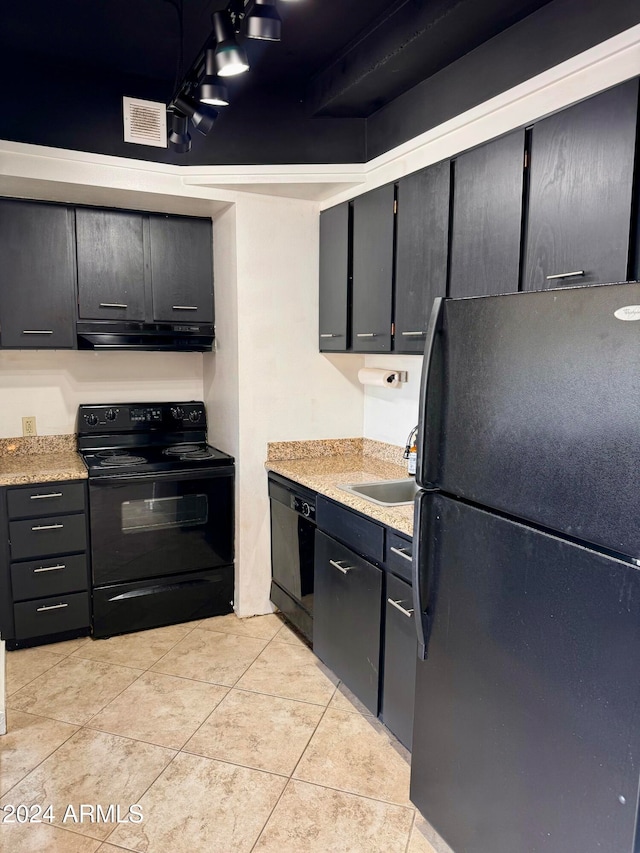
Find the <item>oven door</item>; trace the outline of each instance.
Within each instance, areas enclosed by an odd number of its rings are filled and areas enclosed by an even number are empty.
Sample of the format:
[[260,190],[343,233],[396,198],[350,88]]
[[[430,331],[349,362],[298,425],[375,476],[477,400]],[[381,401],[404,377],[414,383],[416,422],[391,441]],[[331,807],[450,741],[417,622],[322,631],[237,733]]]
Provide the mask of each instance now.
[[212,568],[232,563],[234,555],[234,469],[230,466],[203,472],[193,472],[133,475],[118,475],[92,479],[89,483],[92,568],[94,586],[161,577]]

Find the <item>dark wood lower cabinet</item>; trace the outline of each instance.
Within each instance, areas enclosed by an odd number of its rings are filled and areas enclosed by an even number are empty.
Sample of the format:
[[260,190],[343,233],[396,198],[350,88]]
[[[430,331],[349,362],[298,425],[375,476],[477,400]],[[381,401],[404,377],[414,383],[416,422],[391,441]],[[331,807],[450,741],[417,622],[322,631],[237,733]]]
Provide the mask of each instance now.
[[70,632],[89,633],[91,621],[90,569],[87,551],[87,493],[86,480],[42,483],[25,486],[0,488],[0,636],[7,641],[9,649],[32,641],[45,642],[57,635],[66,635]]
[[412,740],[417,652],[416,633],[413,614],[412,586],[388,573],[386,582],[384,659],[380,716],[385,724],[407,749],[411,750]]
[[315,540],[314,609],[314,652],[345,684],[374,715],[378,713],[379,697],[382,571],[324,533],[317,531]]

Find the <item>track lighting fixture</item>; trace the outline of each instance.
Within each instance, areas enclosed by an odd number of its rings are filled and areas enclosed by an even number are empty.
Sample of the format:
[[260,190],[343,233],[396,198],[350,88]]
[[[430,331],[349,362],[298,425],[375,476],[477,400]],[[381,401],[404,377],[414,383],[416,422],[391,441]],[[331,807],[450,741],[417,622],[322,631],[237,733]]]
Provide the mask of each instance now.
[[174,101],[175,106],[190,119],[194,129],[204,135],[208,134],[212,128],[218,116],[218,111],[207,105],[202,104],[187,95],[178,95]]
[[191,137],[188,131],[188,118],[180,113],[175,112],[171,113],[170,130],[168,137],[168,142],[174,151],[181,154],[190,152],[192,146]]
[[255,0],[253,8],[246,18],[246,34],[248,38],[273,41],[279,41],[281,37],[281,19],[276,8],[275,0]]
[[213,20],[216,43],[215,52],[215,59],[218,75],[222,77],[234,76],[249,70],[249,63],[244,49],[240,47],[236,41],[233,24],[228,10],[213,13]]
[[[244,33],[247,38],[271,41],[280,41],[282,22],[276,6],[276,0],[228,0],[227,8],[212,13],[213,31],[208,37],[188,72],[182,77],[182,47],[178,63],[177,82],[174,94],[169,104],[170,124],[169,143],[174,151],[185,153],[191,150],[191,138],[188,131],[189,121],[200,134],[207,135],[218,117],[218,111],[212,107],[228,106],[229,102],[227,88],[220,78],[232,77],[249,70],[249,63],[245,50],[236,40],[236,35]],[[181,33],[182,23],[183,0],[168,0],[178,11]]]
[[227,106],[229,103],[227,89],[217,76],[217,70],[215,58],[215,51],[212,47],[205,51],[205,75],[200,85],[199,92],[199,98],[202,103],[214,106]]

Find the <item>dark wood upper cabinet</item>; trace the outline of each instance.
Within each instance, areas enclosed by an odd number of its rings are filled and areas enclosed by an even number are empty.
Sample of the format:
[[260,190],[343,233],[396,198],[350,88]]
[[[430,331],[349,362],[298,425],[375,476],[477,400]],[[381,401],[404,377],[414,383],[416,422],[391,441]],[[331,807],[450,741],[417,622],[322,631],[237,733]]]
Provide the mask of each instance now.
[[427,327],[434,298],[446,296],[450,183],[450,162],[444,161],[401,179],[397,189],[395,301],[394,309],[395,327],[394,352],[423,353]]
[[638,100],[638,80],[634,79],[536,123],[531,132],[529,202],[524,275],[524,290],[539,290],[558,286],[622,281],[627,280]]
[[143,231],[143,215],[122,211],[77,208],[76,215],[78,281],[78,309],[80,319],[97,319],[143,321],[145,314],[145,265]]
[[319,330],[319,347],[321,351],[344,351],[350,348],[350,319],[351,273],[350,204],[347,202],[321,212],[320,217]]
[[214,315],[213,284],[213,254],[212,225],[210,220],[160,215],[149,215],[151,283],[153,305],[153,320],[159,322],[196,322],[213,323]]
[[367,352],[389,352],[391,348],[391,328],[394,244],[394,202],[395,188],[392,183],[357,197],[353,203],[353,298],[352,347],[354,351]]
[[73,211],[66,206],[9,200],[0,200],[0,255],[2,266],[0,289],[0,342],[3,348],[52,348],[59,349],[76,347],[75,322],[75,272]]
[[454,175],[449,296],[454,297],[465,297],[513,292],[518,290],[519,278],[525,143],[525,130],[519,130],[460,155],[454,162]]

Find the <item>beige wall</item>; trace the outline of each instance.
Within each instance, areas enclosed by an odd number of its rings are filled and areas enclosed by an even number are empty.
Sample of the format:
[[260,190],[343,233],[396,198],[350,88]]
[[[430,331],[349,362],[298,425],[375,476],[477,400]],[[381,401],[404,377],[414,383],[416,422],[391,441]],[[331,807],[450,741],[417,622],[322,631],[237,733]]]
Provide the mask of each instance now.
[[0,351],[0,438],[22,435],[22,416],[35,415],[38,434],[43,435],[74,433],[77,406],[82,403],[95,403],[202,399],[202,356],[194,353],[151,353],[52,351]]
[[239,199],[233,210],[220,216],[214,224],[218,348],[217,353],[205,357],[205,399],[209,410],[211,440],[231,449],[231,422],[238,424],[232,451],[237,455],[237,539],[236,608],[242,616],[269,611],[270,560],[267,479],[264,465],[268,441],[362,435],[362,390],[354,375],[363,359],[346,355],[329,360],[317,353],[318,249],[318,208],[316,202],[251,196]]

